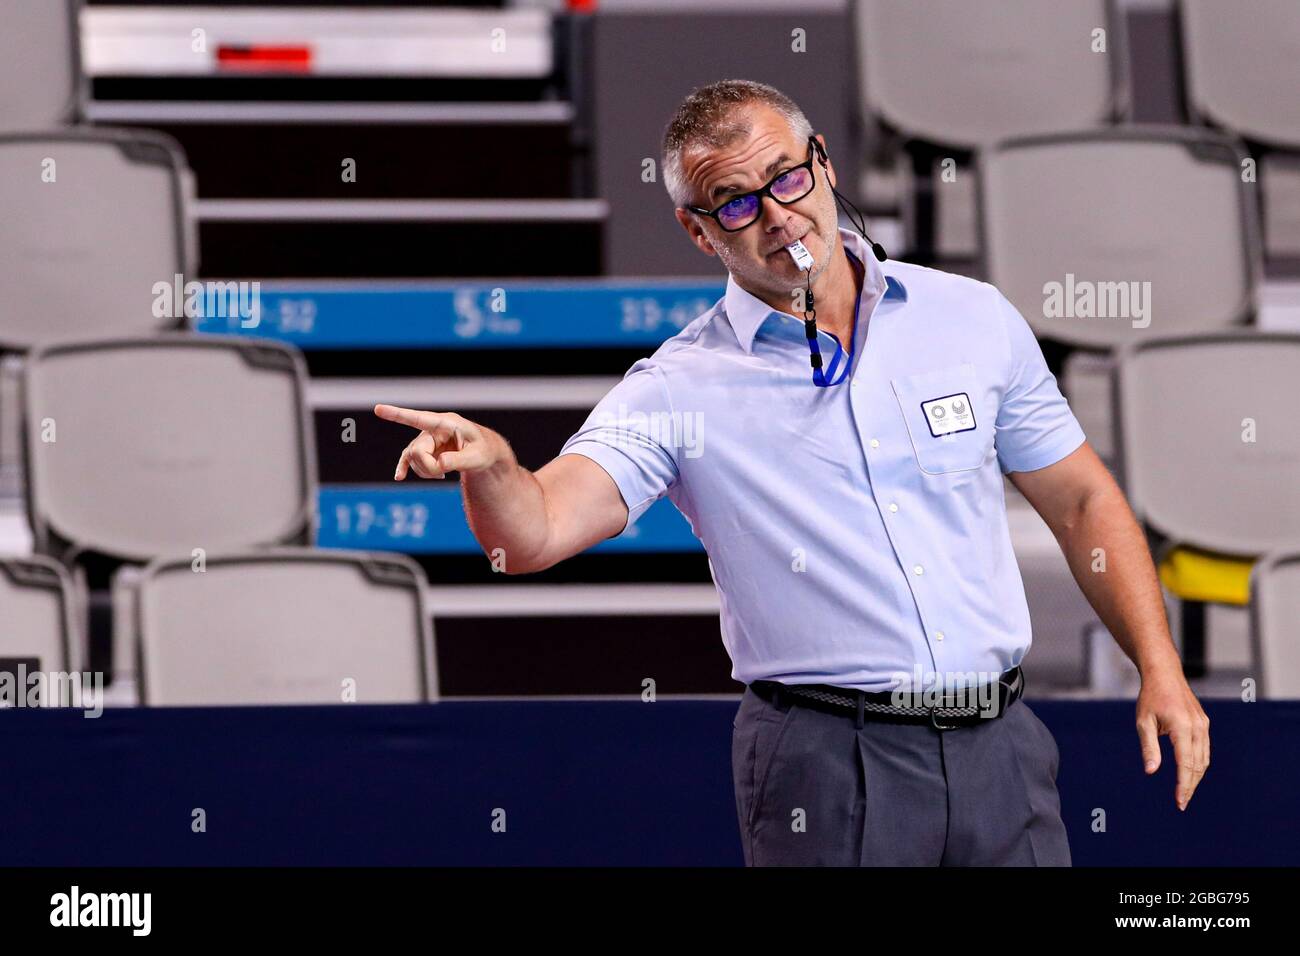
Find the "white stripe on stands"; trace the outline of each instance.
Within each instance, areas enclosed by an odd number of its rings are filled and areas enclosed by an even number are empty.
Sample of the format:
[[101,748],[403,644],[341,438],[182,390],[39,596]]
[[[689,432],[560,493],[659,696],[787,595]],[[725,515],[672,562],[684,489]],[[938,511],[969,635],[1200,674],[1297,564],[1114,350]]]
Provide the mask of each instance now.
[[444,9],[325,8],[225,7],[214,5],[172,7],[89,6],[80,11],[84,71],[91,76],[241,75],[239,70],[219,62],[216,53],[220,46],[243,47],[272,46],[305,47],[311,51],[306,75],[403,77],[408,76],[544,78],[552,72],[555,55],[549,9]]
[[574,107],[568,102],[472,102],[427,103],[345,102],[316,103],[296,102],[216,102],[90,101],[85,108],[87,118],[94,122],[149,123],[229,123],[252,124],[290,123],[460,124],[567,124],[573,120]]
[[711,584],[493,584],[489,585],[431,585],[425,591],[433,619],[454,617],[557,616],[593,616],[718,615],[720,610],[716,588]]
[[598,222],[608,218],[609,206],[605,200],[583,199],[347,200],[322,199],[300,200],[233,200],[201,199],[194,204],[198,218],[207,221],[440,221],[457,222],[480,221],[494,222],[509,221],[579,221]]
[[308,404],[313,409],[347,409],[372,406],[379,403],[434,410],[465,408],[592,408],[619,381],[619,377],[564,377],[434,378],[312,379],[307,383]]

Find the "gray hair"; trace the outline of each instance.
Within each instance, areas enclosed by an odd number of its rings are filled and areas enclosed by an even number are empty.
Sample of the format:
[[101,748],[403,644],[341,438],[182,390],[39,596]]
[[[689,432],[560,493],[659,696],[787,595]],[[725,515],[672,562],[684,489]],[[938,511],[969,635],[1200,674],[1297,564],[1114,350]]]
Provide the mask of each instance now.
[[755,104],[764,104],[783,116],[798,140],[805,141],[813,132],[811,124],[795,102],[772,86],[749,80],[730,79],[719,81],[692,91],[681,104],[664,131],[662,165],[664,183],[676,206],[684,206],[688,201],[690,192],[682,171],[682,155],[691,147],[722,148],[749,134],[752,128],[744,118],[733,119],[733,114],[741,108]]

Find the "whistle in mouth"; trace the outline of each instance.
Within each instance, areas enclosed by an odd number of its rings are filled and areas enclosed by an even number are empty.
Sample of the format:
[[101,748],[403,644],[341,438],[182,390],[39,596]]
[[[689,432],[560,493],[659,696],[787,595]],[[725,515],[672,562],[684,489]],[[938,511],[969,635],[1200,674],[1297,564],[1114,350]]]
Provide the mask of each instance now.
[[799,239],[784,247],[790,255],[801,272],[810,270],[813,264],[813,257]]

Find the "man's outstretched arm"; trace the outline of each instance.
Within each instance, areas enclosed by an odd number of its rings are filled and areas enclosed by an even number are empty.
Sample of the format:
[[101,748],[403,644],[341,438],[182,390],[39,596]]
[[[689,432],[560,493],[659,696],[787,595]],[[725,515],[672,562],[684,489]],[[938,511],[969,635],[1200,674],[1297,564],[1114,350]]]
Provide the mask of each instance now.
[[393,479],[403,481],[411,470],[422,478],[441,479],[451,470],[459,473],[469,527],[487,555],[503,554],[505,573],[513,574],[541,571],[622,531],[630,515],[615,482],[600,464],[580,454],[563,454],[534,473],[520,465],[504,436],[454,413],[421,411],[380,404],[374,407],[377,416],[420,430],[400,456]]

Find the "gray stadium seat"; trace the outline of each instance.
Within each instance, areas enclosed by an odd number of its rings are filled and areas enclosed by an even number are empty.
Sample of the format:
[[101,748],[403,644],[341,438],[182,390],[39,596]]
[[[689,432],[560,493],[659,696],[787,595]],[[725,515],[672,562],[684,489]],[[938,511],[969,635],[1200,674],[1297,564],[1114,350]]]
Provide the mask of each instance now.
[[[1067,4],[1044,3],[1039,0],[999,0],[995,3],[973,3],[968,0],[858,0],[855,16],[859,42],[861,96],[870,108],[905,135],[936,143],[975,148],[1002,138],[1105,124],[1125,111],[1125,48],[1123,22],[1107,0],[1075,0]],[[1099,28],[1107,30],[1105,54],[1092,52],[1092,32]]]
[[73,648],[77,645],[76,608],[71,577],[57,562],[42,556],[0,557],[0,660],[10,662],[24,661],[28,671],[65,672],[73,668]]
[[[1131,341],[1162,335],[1223,328],[1254,320],[1262,261],[1255,197],[1241,179],[1239,163],[1245,155],[1235,143],[1212,132],[1163,127],[1129,127],[1108,130],[1025,138],[1004,142],[980,156],[983,246],[988,278],[1014,303],[1039,335],[1104,353],[1073,352],[1064,368],[1063,385],[1097,453],[1109,461],[1114,453],[1109,400],[1110,349]],[[1049,316],[1049,284],[1064,299],[1084,308],[1060,308]],[[1130,298],[1126,314],[1114,315],[1129,291],[1144,293],[1140,312]],[[1089,285],[1097,293],[1090,318],[1078,291]]]
[[1295,428],[1292,395],[1300,375],[1300,334],[1239,330],[1154,339],[1127,345],[1118,354],[1115,405],[1120,448],[1120,468],[1131,505],[1141,521],[1158,535],[1157,567],[1162,585],[1181,602],[1179,629],[1185,666],[1194,677],[1203,671],[1207,605],[1246,606],[1249,602],[1252,564],[1269,551],[1300,548],[1300,429]]
[[6,0],[0,13],[4,25],[0,32],[0,132],[45,128],[78,120],[83,99],[83,80],[81,76],[77,16],[80,4],[75,0]]
[[127,561],[149,561],[158,555],[282,544],[310,544],[314,539],[316,485],[314,444],[304,397],[305,365],[295,348],[267,340],[168,332],[151,338],[70,341],[41,347],[29,353],[24,381],[25,463],[28,508],[36,551],[71,563],[85,550]]
[[1251,577],[1251,627],[1253,652],[1260,696],[1268,698],[1300,698],[1300,549],[1269,554],[1254,567]]
[[[974,177],[964,168],[947,180],[937,161],[948,151],[976,150],[1005,138],[1106,125],[1129,114],[1126,21],[1110,0],[1075,0],[1067,4],[1044,3],[1039,0],[1000,0],[994,3],[973,3],[968,0],[855,0],[859,102],[865,105],[864,128],[871,130],[881,123],[908,145],[906,162],[883,180],[901,179],[902,213],[908,247],[919,256],[966,260],[979,256]],[[1105,53],[1093,52],[1095,30],[1105,30]],[[879,156],[864,178],[881,183]]]
[[[983,245],[989,279],[1014,303],[1037,333],[1074,345],[1108,348],[1157,335],[1217,329],[1252,320],[1261,266],[1256,206],[1239,173],[1245,153],[1231,140],[1210,132],[1166,127],[1127,127],[1110,130],[1025,138],[1002,143],[981,157]],[[1075,283],[1150,282],[1151,308],[1149,327],[1136,327],[1140,319],[1045,316],[1047,282],[1065,284],[1069,275]]]
[[[128,562],[145,562],[161,554],[240,547],[313,543],[316,489],[314,440],[305,399],[305,369],[295,349],[270,341],[172,333],[141,339],[75,341],[35,349],[27,358],[24,381],[26,493],[35,549],[71,565],[78,593],[86,592],[81,555],[87,550]],[[133,564],[120,566],[112,581],[114,680],[134,677]],[[55,442],[44,441],[45,422],[53,422]],[[99,462],[89,475],[86,461]]]
[[1300,4],[1292,0],[1254,0],[1246,5],[1231,0],[1183,0],[1181,7],[1183,67],[1188,106],[1194,120],[1230,131],[1260,146],[1258,178],[1265,207],[1266,244],[1269,255],[1283,261],[1300,257],[1300,95],[1297,91],[1300,86]]
[[[176,274],[189,275],[194,250],[187,209],[188,182],[184,159],[170,139],[160,134],[121,130],[71,129],[57,132],[0,135],[0,209],[4,210],[4,228],[0,230],[0,349],[24,350],[45,341],[88,335],[130,335],[184,325],[181,316],[155,316],[156,282],[174,283]],[[52,168],[54,180],[45,181]]]
[[1297,73],[1300,50],[1300,3],[1289,0],[1181,0],[1181,17],[1185,79],[1190,105],[1197,118],[1232,131],[1248,139],[1275,146],[1300,150],[1300,80]]
[[437,688],[431,618],[425,605],[425,578],[418,565],[403,555],[310,549],[272,549],[208,557],[205,570],[196,573],[188,556],[157,560],[145,568],[139,587],[141,702],[148,705],[328,704],[344,702],[350,688],[357,703],[411,703],[437,699]]
[[[1164,535],[1180,543],[1228,555],[1255,557],[1274,549],[1300,545],[1300,428],[1296,427],[1293,394],[1300,377],[1300,334],[1239,331],[1156,339],[1130,345],[1118,354],[1118,416],[1123,468],[1133,509]],[[1252,435],[1247,419],[1254,420],[1253,441],[1244,440]]]

